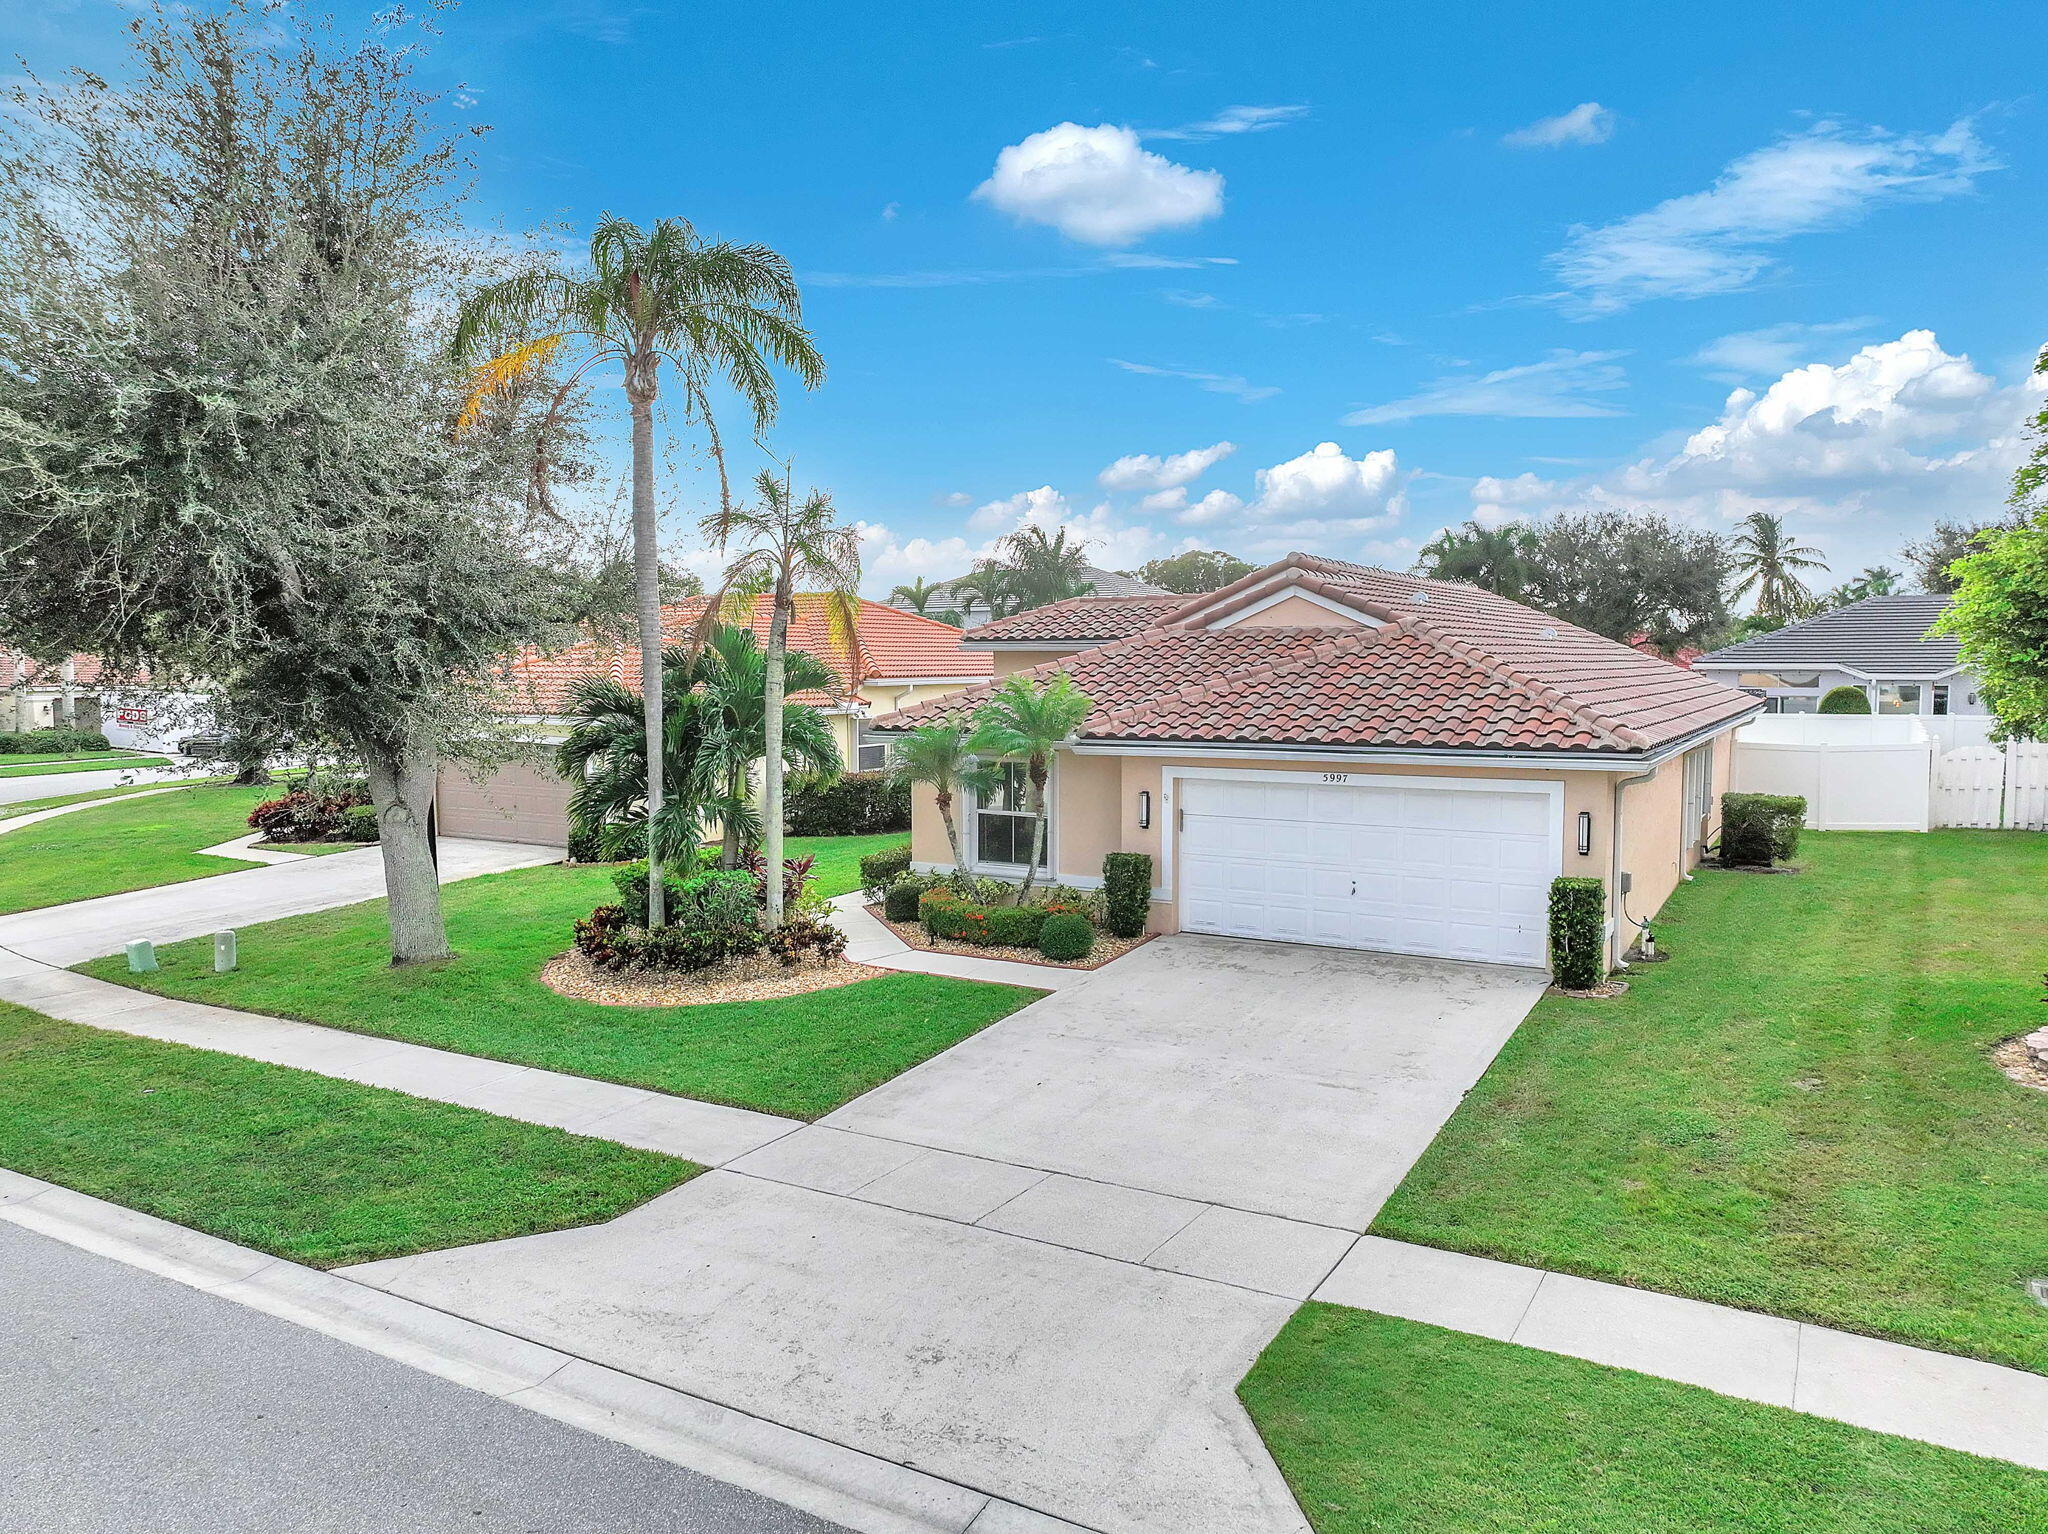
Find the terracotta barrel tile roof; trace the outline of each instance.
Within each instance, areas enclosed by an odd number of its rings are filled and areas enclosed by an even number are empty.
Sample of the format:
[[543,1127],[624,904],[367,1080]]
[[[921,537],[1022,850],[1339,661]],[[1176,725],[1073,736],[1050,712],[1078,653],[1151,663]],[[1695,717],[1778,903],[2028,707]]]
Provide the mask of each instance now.
[[[1138,609],[1111,601],[1107,615],[1087,610],[1085,598],[1005,620],[1001,637],[1085,641],[1088,629],[1154,617],[1152,626],[1035,668],[1028,675],[1067,671],[1096,704],[1079,733],[1086,740],[1329,746],[1391,749],[1642,752],[1754,711],[1755,700],[1702,676],[1473,587],[1297,555],[1211,594]],[[1366,620],[1354,627],[1205,627],[1291,587],[1341,601]],[[987,696],[988,684],[879,720],[888,729],[962,717]]]
[[[907,680],[988,676],[993,666],[989,655],[960,649],[961,630],[863,598],[857,604],[857,625],[851,646],[835,631],[824,596],[799,594],[788,634],[789,647],[813,655],[836,672],[838,683],[831,691],[791,694],[793,701],[825,707],[859,700],[859,688],[872,679]],[[507,667],[502,690],[508,712],[557,715],[570,708],[575,684],[586,677],[604,677],[637,691],[640,673],[640,648],[587,637],[557,651],[523,650]],[[695,598],[663,607],[664,642],[683,643],[706,612],[706,598]],[[765,642],[772,616],[772,600],[765,594],[754,598],[749,626]]]
[[1167,615],[1188,603],[1189,599],[1181,594],[1073,598],[994,621],[970,631],[968,643],[987,641],[1011,642],[1038,639],[1097,642],[1125,637],[1157,625]]

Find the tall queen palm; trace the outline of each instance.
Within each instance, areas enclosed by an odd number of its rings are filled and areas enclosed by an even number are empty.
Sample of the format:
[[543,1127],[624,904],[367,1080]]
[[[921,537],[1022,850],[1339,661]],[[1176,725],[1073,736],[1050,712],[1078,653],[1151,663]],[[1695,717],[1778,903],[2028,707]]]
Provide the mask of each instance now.
[[[717,612],[750,612],[754,593],[765,591],[771,595],[771,617],[765,653],[766,681],[762,841],[767,868],[767,921],[777,925],[783,916],[782,883],[772,872],[781,866],[783,838],[783,706],[786,695],[788,631],[800,592],[821,603],[834,645],[847,657],[858,657],[857,594],[861,570],[858,531],[837,521],[837,512],[828,493],[811,488],[802,502],[795,501],[788,485],[765,470],[756,477],[757,503],[746,506],[727,505],[701,523],[704,538],[722,551],[740,545],[705,613],[708,622]],[[845,685],[857,685],[859,668],[850,665]]]
[[1816,605],[1812,592],[1801,579],[1801,571],[1826,571],[1828,566],[1819,559],[1820,549],[1796,542],[1787,532],[1782,518],[1758,511],[1743,518],[1730,546],[1735,559],[1737,582],[1731,590],[1731,601],[1756,590],[1756,614],[1783,624],[1811,614]]
[[[750,409],[757,436],[774,420],[778,401],[773,365],[781,364],[810,389],[823,382],[825,366],[801,317],[800,294],[786,259],[764,245],[704,241],[685,219],[660,219],[648,230],[606,213],[592,232],[587,269],[538,268],[484,288],[461,305],[450,348],[457,359],[477,364],[460,428],[475,424],[494,396],[518,388],[569,350],[576,354],[547,415],[551,426],[582,376],[603,364],[620,366],[631,420],[633,542],[645,737],[650,929],[664,924],[660,849],[652,833],[664,800],[662,634],[652,415],[665,363],[679,386],[686,418],[702,424],[719,470],[722,505],[729,507],[725,466],[709,392],[722,382]],[[539,453],[544,467],[552,434],[543,429]]]

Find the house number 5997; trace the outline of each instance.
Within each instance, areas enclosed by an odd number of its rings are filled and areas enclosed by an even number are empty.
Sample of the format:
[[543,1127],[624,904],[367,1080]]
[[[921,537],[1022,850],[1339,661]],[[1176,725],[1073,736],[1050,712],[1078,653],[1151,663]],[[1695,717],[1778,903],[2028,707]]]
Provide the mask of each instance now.
[[1343,783],[1348,781],[1349,774],[1342,772],[1326,772],[1321,775],[1321,781],[1328,783]]

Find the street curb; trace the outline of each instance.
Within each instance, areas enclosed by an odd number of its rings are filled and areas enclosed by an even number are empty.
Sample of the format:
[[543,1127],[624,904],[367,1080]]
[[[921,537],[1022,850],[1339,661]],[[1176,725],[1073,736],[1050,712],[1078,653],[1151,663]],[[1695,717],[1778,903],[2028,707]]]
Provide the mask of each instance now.
[[296,1324],[866,1534],[1097,1534],[1088,1529],[934,1476],[340,1277],[0,1167],[0,1220]]

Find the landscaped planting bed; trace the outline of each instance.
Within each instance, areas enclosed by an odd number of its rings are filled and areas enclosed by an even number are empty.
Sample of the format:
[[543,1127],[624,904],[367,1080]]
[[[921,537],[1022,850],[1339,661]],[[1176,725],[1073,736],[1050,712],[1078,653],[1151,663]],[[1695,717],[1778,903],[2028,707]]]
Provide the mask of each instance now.
[[1372,1229],[1385,1236],[1670,1292],[2048,1372],[2048,1312],[2028,1294],[2028,1280],[2048,1276],[2048,1095],[2008,1079],[1992,1055],[2002,1042],[2041,1025],[2041,974],[2048,969],[2048,835],[1944,830],[1932,833],[1806,833],[1797,875],[1769,878],[1704,869],[1672,898],[1657,926],[1668,962],[1634,969],[1629,994],[1609,1001],[1542,999],[1382,1211]]
[[1238,1390],[1317,1534],[1808,1534],[2018,1534],[2048,1527],[2048,1475],[1593,1363],[1361,1311],[1311,1303],[1295,1314]]
[[0,1002],[0,1165],[296,1261],[326,1267],[570,1227],[612,1218],[702,1170],[677,1158],[281,1066],[76,1025]]
[[206,939],[160,948],[160,972],[131,977],[120,957],[79,966],[89,973],[173,995],[802,1118],[817,1117],[1038,998],[1034,989],[897,973],[796,997],[658,1009],[608,1006],[559,995],[539,982],[540,968],[567,947],[570,924],[615,895],[610,867],[550,865],[459,881],[442,894],[454,959],[392,968],[382,900],[241,929],[239,971],[216,976]]
[[935,937],[920,922],[889,920],[882,905],[870,905],[865,909],[911,947],[927,951],[1003,960],[1052,968],[1091,970],[1100,968],[1150,940],[1149,935],[1131,939],[1122,939],[1097,931],[1089,956],[1084,960],[1060,962],[1049,959],[1036,947],[947,940]]

